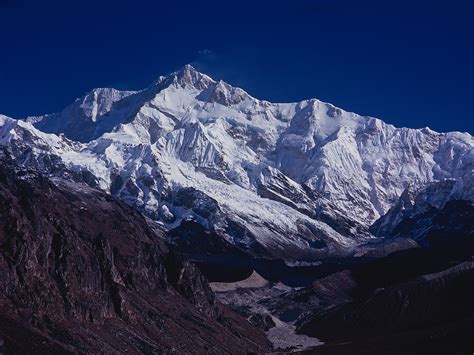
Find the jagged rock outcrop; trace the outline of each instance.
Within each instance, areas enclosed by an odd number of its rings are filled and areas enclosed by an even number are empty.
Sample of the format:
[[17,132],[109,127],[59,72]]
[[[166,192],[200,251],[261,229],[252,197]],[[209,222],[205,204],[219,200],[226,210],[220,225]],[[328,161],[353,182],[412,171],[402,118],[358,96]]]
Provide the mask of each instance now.
[[269,347],[265,336],[246,321],[216,302],[207,282],[194,265],[170,253],[163,241],[164,237],[149,228],[143,216],[110,195],[82,184],[74,183],[61,179],[50,180],[34,170],[18,167],[3,152],[0,158],[0,268],[2,276],[0,280],[0,337],[5,353],[217,353],[265,352]]

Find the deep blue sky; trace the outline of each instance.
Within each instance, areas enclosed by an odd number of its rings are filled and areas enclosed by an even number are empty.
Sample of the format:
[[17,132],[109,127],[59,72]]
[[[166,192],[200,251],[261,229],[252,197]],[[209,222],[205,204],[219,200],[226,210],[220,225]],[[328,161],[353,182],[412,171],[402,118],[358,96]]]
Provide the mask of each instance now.
[[122,89],[138,89],[146,86],[157,77],[190,63],[217,79],[222,79],[245,90],[259,98],[282,102],[315,97],[351,111],[381,118],[398,126],[421,127],[428,126],[439,131],[456,130],[474,132],[474,8],[471,1],[387,1],[293,0],[275,1],[128,1],[72,0],[52,1],[0,0],[0,113],[16,117],[58,111],[93,87],[113,86]]

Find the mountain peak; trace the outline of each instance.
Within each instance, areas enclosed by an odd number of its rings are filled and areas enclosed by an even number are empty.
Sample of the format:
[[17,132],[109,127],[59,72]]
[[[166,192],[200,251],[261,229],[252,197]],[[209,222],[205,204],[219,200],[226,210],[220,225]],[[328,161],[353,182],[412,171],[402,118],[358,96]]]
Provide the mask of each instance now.
[[194,72],[198,73],[198,69],[197,71],[191,64],[187,64],[185,65],[184,65],[182,69],[181,70],[181,71],[186,72]]
[[178,71],[171,74],[171,76],[178,85],[183,86],[192,86],[196,88],[201,90],[207,88],[210,84],[214,82],[210,77],[202,73],[197,70],[190,64],[186,64],[183,68]]
[[[192,211],[191,203],[207,206],[203,212],[196,212],[196,220],[210,228],[236,223],[248,229],[248,238],[242,244],[285,245],[285,252],[278,247],[268,251],[272,256],[283,255],[292,250],[302,250],[308,257],[322,255],[324,251],[313,247],[303,238],[324,235],[328,243],[340,243],[341,250],[366,237],[369,225],[392,208],[410,181],[417,190],[429,182],[446,178],[460,179],[459,192],[471,189],[473,153],[472,137],[460,133],[432,134],[426,130],[400,129],[377,120],[344,111],[315,99],[289,104],[263,103],[241,89],[211,78],[187,64],[181,69],[162,78],[148,88],[129,95],[109,89],[98,89],[60,112],[35,119],[33,127],[14,127],[0,117],[0,144],[10,144],[19,160],[27,159],[48,173],[63,177],[66,168],[81,176],[84,170],[93,175],[100,187],[115,194],[152,218],[176,225],[190,216],[183,206]],[[167,198],[185,188],[192,188],[200,192],[194,197],[186,195],[187,204]],[[262,183],[260,174],[268,166],[279,170]],[[46,133],[64,134],[68,139],[86,144],[74,144]],[[230,240],[237,236],[233,226],[224,236]],[[298,229],[301,224],[308,228],[304,235]],[[165,211],[163,205],[174,217],[173,222]]]

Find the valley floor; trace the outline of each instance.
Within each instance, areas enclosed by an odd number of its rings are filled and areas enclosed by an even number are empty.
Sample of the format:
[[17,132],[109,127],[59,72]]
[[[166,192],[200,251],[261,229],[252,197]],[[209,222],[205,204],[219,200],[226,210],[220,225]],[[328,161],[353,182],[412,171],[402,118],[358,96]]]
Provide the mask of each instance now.
[[219,301],[230,306],[249,319],[253,324],[258,325],[265,330],[268,338],[273,345],[274,349],[278,351],[299,351],[323,344],[319,339],[296,333],[296,327],[293,320],[282,321],[275,310],[275,301],[279,299],[286,294],[299,288],[287,286],[281,283],[272,283],[266,280],[260,275],[254,271],[249,277],[241,281],[235,282],[217,282],[211,283],[211,287],[216,294]]

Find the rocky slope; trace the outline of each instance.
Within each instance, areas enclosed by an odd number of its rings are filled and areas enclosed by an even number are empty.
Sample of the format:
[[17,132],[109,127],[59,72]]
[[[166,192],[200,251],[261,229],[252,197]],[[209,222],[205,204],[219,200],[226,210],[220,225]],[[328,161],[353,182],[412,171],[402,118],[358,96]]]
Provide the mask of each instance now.
[[368,227],[388,211],[407,187],[417,190],[433,180],[456,179],[461,189],[473,179],[474,141],[469,134],[460,132],[438,133],[428,129],[397,128],[378,119],[350,113],[323,102],[313,99],[296,103],[276,104],[254,98],[242,90],[212,79],[187,65],[182,70],[160,78],[147,88],[137,92],[122,92],[112,89],[95,89],[59,113],[18,121],[4,117],[0,118],[0,143],[9,146],[18,161],[24,165],[37,167],[47,174],[81,180],[103,189],[172,229],[186,219],[193,219],[228,242],[248,251],[259,248],[265,255],[275,257],[317,259],[322,257],[347,255],[357,245],[371,237]]
[[[404,191],[399,200],[388,212],[371,226],[374,236],[394,238],[411,238],[423,245],[429,246],[430,242],[440,241],[438,234],[445,235],[449,234],[468,237],[474,233],[474,202],[472,198],[474,194],[474,179],[469,180],[467,184],[460,186],[459,181],[452,179],[447,179],[431,183],[416,192],[410,189]],[[449,245],[449,240],[444,242]]]
[[313,349],[311,353],[322,354],[344,354],[348,352],[356,354],[397,354],[401,353],[416,354],[424,353],[445,354],[467,354],[472,352],[474,345],[471,335],[474,328],[474,308],[472,302],[474,291],[472,284],[474,276],[474,262],[465,262],[440,272],[424,275],[401,283],[378,289],[366,297],[352,302],[336,306],[303,323],[299,329],[302,333],[320,337],[329,343],[325,346]]
[[[231,306],[260,328],[266,330],[269,337],[280,350],[296,350],[319,354],[441,353],[469,353],[474,347],[470,334],[474,328],[474,312],[471,304],[474,248],[474,207],[470,201],[452,199],[454,182],[448,180],[432,184],[418,193],[412,205],[404,204],[405,209],[397,207],[385,217],[397,222],[388,235],[360,247],[357,256],[313,263],[290,263],[287,270],[279,270],[277,263],[266,268],[255,262],[247,262],[239,267],[253,268],[264,275],[266,280],[255,272],[243,281],[211,284],[219,299]],[[220,278],[224,269],[221,265],[219,274],[205,269],[211,278]],[[230,268],[228,280],[239,274]],[[401,219],[394,218],[396,210],[402,214]],[[235,263],[231,267],[235,268],[240,265]],[[325,344],[319,345],[321,339]]]
[[19,167],[2,152],[0,159],[0,268],[2,276],[0,283],[0,343],[5,353],[213,353],[230,353],[265,352],[270,348],[264,334],[245,320],[216,302],[207,282],[194,265],[181,260],[168,251],[162,240],[163,236],[150,229],[142,215],[104,192],[59,178],[52,181],[33,170]]
[[[298,330],[304,334],[317,337],[327,342],[326,346],[314,350],[317,354],[343,354],[349,351],[356,354],[439,353],[471,353],[474,349],[471,335],[474,328],[474,309],[471,301],[473,295],[474,259],[474,207],[471,201],[450,199],[455,191],[453,181],[443,181],[432,184],[418,193],[411,204],[402,198],[404,209],[397,205],[386,216],[387,220],[398,223],[391,224],[381,219],[379,228],[384,227],[390,242],[397,244],[415,240],[421,247],[407,245],[403,248],[384,255],[387,243],[381,243],[381,253],[375,252],[378,246],[365,256],[370,258],[364,262],[355,264],[345,270],[316,281],[311,291],[306,291],[305,300],[300,300],[300,304],[309,306],[298,320]],[[292,303],[282,300],[281,304],[287,306]]]

